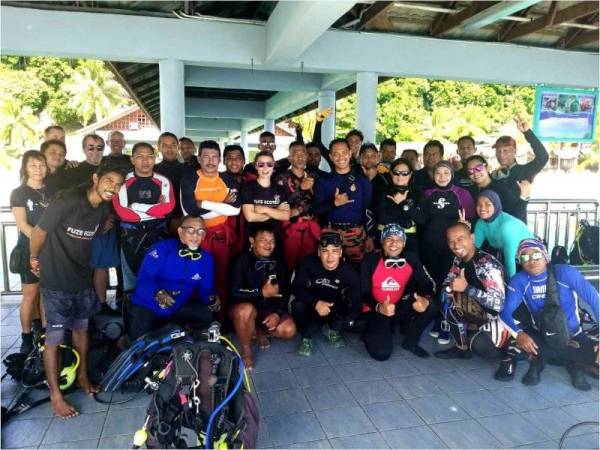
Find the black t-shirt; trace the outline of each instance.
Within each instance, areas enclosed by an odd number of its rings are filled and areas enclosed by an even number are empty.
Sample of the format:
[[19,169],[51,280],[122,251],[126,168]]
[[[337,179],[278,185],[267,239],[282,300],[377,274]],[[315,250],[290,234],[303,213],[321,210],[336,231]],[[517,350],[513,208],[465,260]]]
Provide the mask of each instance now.
[[[10,197],[10,207],[21,207],[25,208],[27,223],[32,226],[37,225],[43,212],[48,206],[51,195],[51,190],[46,186],[39,189],[35,189],[25,184],[23,184],[12,191]],[[29,238],[20,231],[17,244],[27,246],[29,245]]]
[[92,287],[92,272],[90,265],[92,250],[92,240],[94,236],[102,227],[109,213],[109,203],[103,203],[97,209],[91,205],[87,197],[87,191],[81,188],[66,190],[54,198],[39,220],[38,226],[49,234],[40,255],[41,276],[40,283],[42,288],[67,292],[76,292]]
[[45,185],[49,188],[52,193],[52,195],[56,195],[59,191],[69,188],[73,185],[69,178],[70,174],[67,170],[65,165],[60,167],[53,173],[48,172],[48,173],[44,181]]
[[[260,205],[275,208],[288,201],[288,196],[285,187],[278,185],[273,181],[269,187],[263,187],[255,180],[250,182],[243,184],[241,188],[241,201],[242,205],[247,204]],[[265,222],[271,224],[275,229],[279,229],[281,226],[281,222],[274,219],[270,219]],[[251,230],[254,224],[250,222],[246,223]]]
[[88,163],[87,161],[83,161],[76,167],[71,169],[67,169],[65,175],[70,187],[75,187],[87,182],[91,182],[92,176],[98,169],[100,167]]

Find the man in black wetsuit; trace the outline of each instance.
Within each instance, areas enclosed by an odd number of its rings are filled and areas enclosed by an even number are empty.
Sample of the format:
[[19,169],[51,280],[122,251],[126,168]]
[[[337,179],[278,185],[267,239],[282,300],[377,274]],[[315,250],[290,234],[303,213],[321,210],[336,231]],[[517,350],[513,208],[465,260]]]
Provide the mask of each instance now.
[[[175,207],[172,215],[178,218],[182,216],[182,212],[180,202],[180,183],[183,176],[186,172],[190,170],[188,166],[182,163],[178,159],[178,138],[173,133],[167,132],[163,132],[158,139],[158,149],[162,156],[162,161],[154,165],[154,172],[163,175],[171,182],[175,196]],[[176,225],[180,225],[177,221]]]
[[459,138],[457,142],[457,154],[460,161],[455,163],[454,156],[453,159],[453,164],[455,167],[454,184],[464,188],[470,188],[473,184],[472,180],[471,180],[467,171],[466,164],[467,159],[476,153],[477,149],[475,140],[470,136],[466,135]]
[[302,356],[310,356],[313,349],[312,338],[308,330],[310,323],[315,322],[324,323],[322,330],[329,343],[337,348],[344,346],[345,342],[341,334],[342,329],[352,323],[360,310],[360,286],[357,274],[351,265],[342,260],[342,241],[340,235],[336,233],[323,233],[319,242],[318,255],[312,255],[306,258],[296,273],[292,286],[293,299],[290,304],[290,309],[301,335],[301,342],[297,352]]
[[442,160],[444,155],[444,146],[439,140],[431,140],[425,144],[423,151],[423,168],[419,170],[415,171],[412,181],[412,183],[424,191],[427,189],[435,187],[433,179],[433,171],[436,164]]

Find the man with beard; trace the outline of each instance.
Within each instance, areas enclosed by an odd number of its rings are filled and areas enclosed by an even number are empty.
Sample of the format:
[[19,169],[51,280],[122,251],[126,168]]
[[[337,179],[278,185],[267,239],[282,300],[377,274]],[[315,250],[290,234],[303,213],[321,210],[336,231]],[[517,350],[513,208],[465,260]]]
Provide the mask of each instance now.
[[47,323],[44,356],[44,365],[52,409],[56,415],[62,418],[70,418],[78,414],[77,410],[65,401],[59,387],[59,375],[60,371],[59,348],[63,342],[66,329],[72,329],[73,346],[81,358],[77,373],[77,382],[90,396],[99,389],[91,383],[87,373],[88,339],[88,321],[99,309],[92,283],[92,273],[90,265],[93,237],[101,231],[109,212],[109,202],[115,197],[123,181],[123,175],[118,169],[102,167],[90,177],[88,184],[62,192],[53,199],[32,232],[30,240],[30,267],[33,273],[40,278],[41,295]]
[[[484,357],[493,357],[507,344],[509,337],[508,331],[502,324],[498,317],[504,306],[505,292],[505,279],[503,266],[491,255],[475,247],[475,238],[467,224],[459,222],[448,227],[446,235],[449,248],[454,253],[455,257],[447,277],[442,286],[442,290],[446,293],[447,303],[443,304],[445,320],[456,343],[452,348],[436,352],[435,356],[442,359],[467,359],[472,357],[471,350]],[[476,308],[482,312],[478,316],[479,323],[468,322],[464,319],[465,311],[458,303],[458,296],[464,296],[466,301],[474,304],[467,309],[472,311]]]
[[213,312],[219,310],[220,304],[215,294],[214,283],[215,267],[212,255],[200,247],[207,231],[204,222],[200,217],[185,216],[177,230],[179,238],[172,238],[161,241],[151,247],[145,257],[138,275],[138,281],[129,306],[128,335],[131,341],[168,323],[175,322],[182,326],[191,325],[193,329],[201,330],[209,325],[213,318]]

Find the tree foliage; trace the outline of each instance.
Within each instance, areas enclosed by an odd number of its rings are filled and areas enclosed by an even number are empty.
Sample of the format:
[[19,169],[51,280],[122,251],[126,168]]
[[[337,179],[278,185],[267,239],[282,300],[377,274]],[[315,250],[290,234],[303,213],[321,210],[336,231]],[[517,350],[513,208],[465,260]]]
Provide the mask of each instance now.
[[[459,137],[467,134],[476,137],[486,137],[496,133],[517,115],[529,117],[533,114],[535,90],[532,86],[515,86],[500,84],[481,84],[449,80],[431,80],[416,78],[394,78],[378,85],[376,132],[376,141],[379,142],[385,138],[392,138],[398,141],[421,141],[436,139],[455,141]],[[356,94],[337,101],[336,122],[337,135],[343,136],[351,129],[355,127]],[[301,116],[297,118],[300,122],[309,120]]]

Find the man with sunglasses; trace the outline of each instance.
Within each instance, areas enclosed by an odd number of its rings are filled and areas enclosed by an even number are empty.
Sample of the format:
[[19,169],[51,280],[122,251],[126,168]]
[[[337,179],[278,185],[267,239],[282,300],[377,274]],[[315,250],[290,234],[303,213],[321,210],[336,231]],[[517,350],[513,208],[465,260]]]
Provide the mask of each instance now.
[[362,336],[367,351],[374,359],[382,361],[390,358],[393,348],[393,332],[395,325],[399,324],[404,335],[402,347],[420,358],[430,357],[428,353],[418,344],[421,334],[433,319],[436,309],[432,300],[434,292],[434,282],[424,268],[416,255],[403,251],[406,238],[405,230],[395,222],[385,226],[381,233],[382,253],[373,253],[368,255],[360,266],[361,291],[363,304],[362,311],[366,320],[366,327]]
[[66,178],[69,184],[69,187],[81,185],[82,184],[88,182],[92,175],[96,172],[102,161],[105,144],[104,140],[101,136],[94,134],[87,134],[82,141],[82,149],[86,159],[75,167],[67,169],[67,174]]
[[200,143],[198,160],[201,168],[182,177],[180,195],[183,214],[202,217],[205,221],[206,235],[202,243],[202,247],[214,256],[216,269],[216,284],[219,295],[225,302],[228,297],[227,274],[233,255],[234,245],[236,241],[235,230],[228,225],[228,216],[239,216],[241,204],[237,184],[235,178],[218,172],[221,156],[219,144],[211,139]]
[[346,344],[340,332],[345,328],[352,325],[360,311],[360,285],[358,275],[352,266],[342,260],[342,240],[338,233],[323,233],[318,244],[318,254],[309,256],[305,259],[297,271],[292,284],[292,291],[294,298],[290,303],[290,309],[301,335],[301,340],[297,353],[302,356],[311,356],[313,349],[312,338],[309,331],[310,324],[316,322],[322,324],[322,332],[330,344],[336,348],[342,347]]
[[135,292],[131,295],[128,307],[128,338],[133,340],[170,322],[174,322],[200,329],[208,326],[213,321],[213,312],[219,311],[220,301],[215,295],[214,282],[215,261],[210,253],[200,247],[206,235],[206,225],[200,217],[185,216],[177,230],[178,237],[163,240],[153,245],[146,254],[139,272]]
[[[586,279],[572,266],[559,264],[551,267],[549,264],[550,258],[544,244],[537,239],[531,238],[522,240],[517,251],[518,258],[524,270],[513,276],[509,285],[504,308],[501,313],[501,319],[509,329],[513,339],[509,347],[508,358],[502,361],[494,378],[507,381],[514,379],[514,367],[517,360],[529,359],[529,370],[521,381],[527,385],[537,385],[540,380],[540,373],[544,367],[544,359],[549,358],[557,359],[565,363],[573,386],[580,390],[587,390],[591,388],[582,371],[582,365],[598,367],[598,342],[590,339],[582,330],[578,304],[582,300],[588,304],[597,322],[599,315],[599,294]],[[570,336],[570,341],[565,348],[556,348],[548,344],[546,335],[553,334],[540,329],[542,311],[551,291],[558,292],[558,300],[566,318],[566,323]],[[513,318],[513,314],[524,301],[531,320],[518,322]],[[549,286],[549,272],[554,271],[554,286]]]
[[515,123],[518,130],[522,133],[534,152],[534,158],[525,164],[519,164],[516,160],[517,148],[516,141],[510,136],[501,136],[493,146],[496,152],[496,158],[501,166],[492,173],[492,177],[505,183],[512,186],[524,180],[532,183],[535,177],[545,166],[549,160],[549,156],[546,149],[530,128],[530,125],[523,118],[515,118]]
[[124,280],[124,292],[131,292],[135,286],[136,275],[140,267],[145,253],[149,248],[166,234],[166,218],[173,210],[175,206],[175,197],[173,186],[167,177],[154,172],[155,155],[154,149],[149,143],[140,142],[133,145],[131,160],[135,169],[127,175],[118,195],[113,198],[113,206],[120,220],[121,234],[121,262]]

